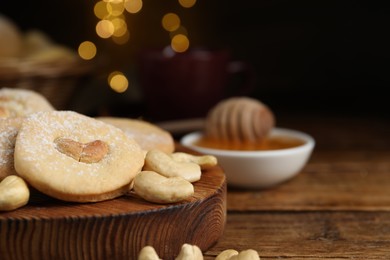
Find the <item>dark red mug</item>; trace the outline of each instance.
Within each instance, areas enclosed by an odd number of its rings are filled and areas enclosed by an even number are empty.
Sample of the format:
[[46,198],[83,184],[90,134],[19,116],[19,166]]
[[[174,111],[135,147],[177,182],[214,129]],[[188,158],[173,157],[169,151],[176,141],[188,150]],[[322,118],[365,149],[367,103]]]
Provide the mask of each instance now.
[[159,121],[202,117],[206,116],[207,112],[219,101],[230,96],[237,95],[248,95],[253,88],[254,84],[254,74],[251,66],[246,62],[232,60],[229,50],[214,50],[203,48],[194,48],[182,53],[174,53],[169,47],[162,50],[145,50],[141,52],[138,58],[138,76],[140,87],[147,110],[146,115],[150,120]]

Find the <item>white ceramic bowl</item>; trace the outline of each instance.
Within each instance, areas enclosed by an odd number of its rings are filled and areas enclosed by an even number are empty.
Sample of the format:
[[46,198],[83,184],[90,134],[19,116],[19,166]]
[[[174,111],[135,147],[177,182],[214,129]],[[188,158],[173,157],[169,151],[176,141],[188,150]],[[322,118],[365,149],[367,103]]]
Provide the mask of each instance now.
[[276,185],[289,179],[299,173],[306,164],[310,156],[315,145],[315,140],[308,134],[295,130],[280,128],[274,128],[269,135],[274,136],[278,135],[300,139],[305,142],[301,145],[296,147],[276,150],[254,151],[245,151],[223,150],[202,147],[194,145],[194,142],[198,140],[203,136],[202,132],[193,132],[183,136],[180,141],[182,145],[203,154],[207,154],[216,156],[219,164],[224,170],[227,180],[228,185],[237,187],[248,188],[264,188]]

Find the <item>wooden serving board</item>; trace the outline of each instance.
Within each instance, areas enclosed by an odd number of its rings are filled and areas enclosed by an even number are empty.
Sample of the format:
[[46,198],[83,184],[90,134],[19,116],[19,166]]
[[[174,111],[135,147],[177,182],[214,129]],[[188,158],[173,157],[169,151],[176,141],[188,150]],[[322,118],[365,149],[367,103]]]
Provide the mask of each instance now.
[[217,166],[203,172],[201,180],[194,184],[195,194],[187,200],[179,203],[162,205],[147,202],[133,194],[104,202],[79,204],[60,201],[44,196],[32,196],[31,200],[28,205],[14,211],[6,212],[0,212],[0,260],[35,259],[39,260],[68,259],[136,259],[140,250],[147,245],[153,245],[161,259],[174,259],[178,254],[183,244],[187,243],[199,246],[202,251],[206,251],[217,242],[224,230],[226,219],[226,179],[221,167]]

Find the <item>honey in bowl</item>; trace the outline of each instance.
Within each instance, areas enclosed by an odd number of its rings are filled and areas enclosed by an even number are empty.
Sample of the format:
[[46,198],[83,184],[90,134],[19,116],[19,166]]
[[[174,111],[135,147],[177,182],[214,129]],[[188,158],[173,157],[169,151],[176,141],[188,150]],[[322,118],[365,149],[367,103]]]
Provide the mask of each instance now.
[[202,147],[223,150],[227,150],[250,151],[260,151],[275,150],[292,148],[297,147],[302,145],[306,142],[296,137],[290,137],[279,135],[271,136],[267,137],[260,141],[256,142],[230,142],[222,140],[218,140],[214,138],[203,137],[198,140],[194,142],[194,145]]

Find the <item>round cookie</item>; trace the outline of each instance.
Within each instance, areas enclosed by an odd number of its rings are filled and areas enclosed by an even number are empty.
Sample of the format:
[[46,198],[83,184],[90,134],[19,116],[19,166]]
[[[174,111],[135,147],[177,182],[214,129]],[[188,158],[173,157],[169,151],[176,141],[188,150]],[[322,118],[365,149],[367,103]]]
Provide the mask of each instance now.
[[128,191],[131,181],[141,169],[144,163],[144,153],[135,140],[129,138],[119,129],[103,122],[71,111],[52,111],[50,112],[37,112],[25,118],[16,139],[14,157],[14,161],[16,172],[32,186],[43,193],[58,199],[76,202],[89,202],[100,201],[118,197]]
[[14,152],[16,137],[21,126],[22,122],[22,118],[17,118],[1,119],[0,117],[0,181],[6,177],[10,175],[15,175],[16,173],[14,166]]
[[55,109],[44,96],[34,91],[25,89],[1,88],[0,91],[0,118],[18,117],[22,117],[36,112],[43,111],[52,111]]
[[141,120],[125,118],[105,117],[98,117],[97,119],[102,121],[113,125],[123,130],[128,137],[133,138],[137,141],[143,150],[148,151],[154,149],[158,149],[164,152],[168,153],[172,153],[175,149],[174,139],[170,133],[151,123]]

